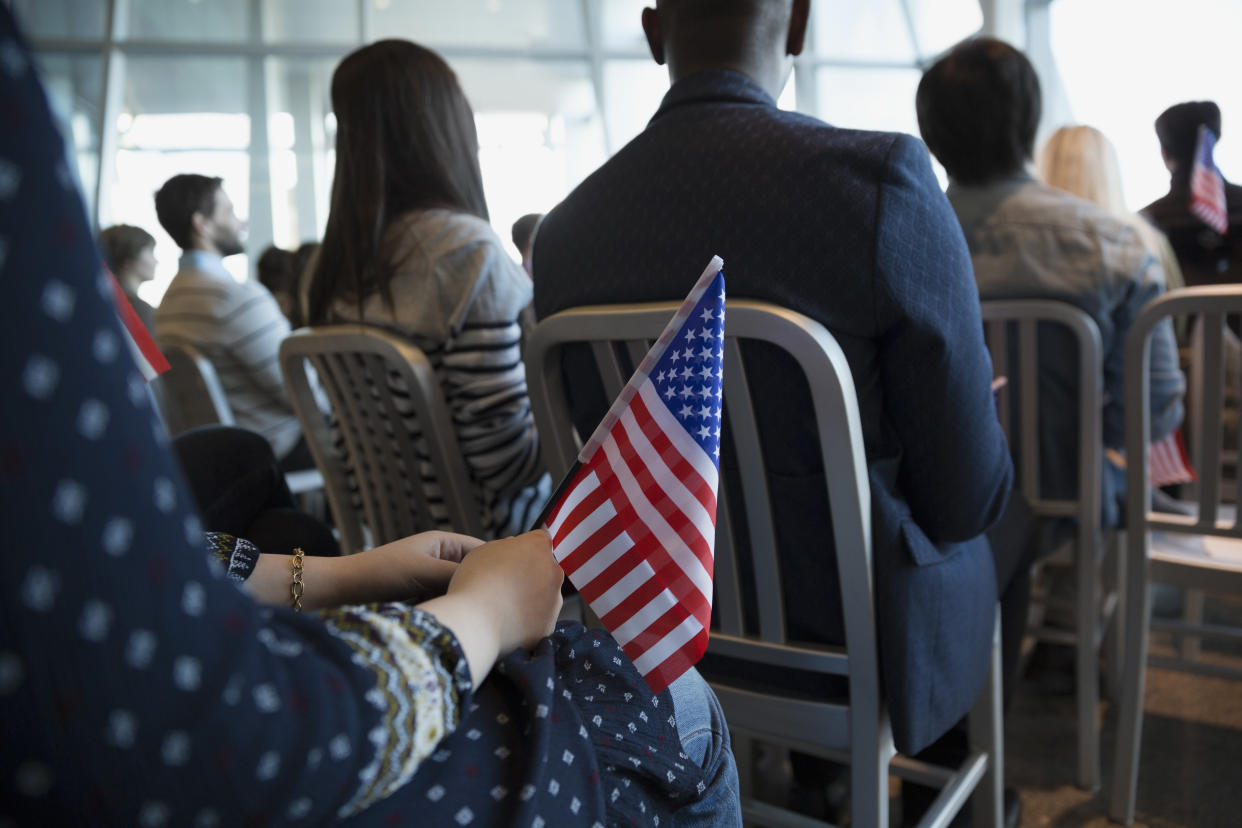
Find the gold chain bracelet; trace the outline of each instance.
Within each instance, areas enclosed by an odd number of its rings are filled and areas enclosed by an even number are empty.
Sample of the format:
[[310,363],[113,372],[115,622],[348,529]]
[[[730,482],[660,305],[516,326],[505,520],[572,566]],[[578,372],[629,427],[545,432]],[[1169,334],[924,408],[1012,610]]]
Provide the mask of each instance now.
[[290,587],[291,605],[294,610],[299,612],[302,610],[301,601],[305,589],[303,564],[304,560],[304,551],[300,548],[294,548],[291,566],[292,572],[292,581]]

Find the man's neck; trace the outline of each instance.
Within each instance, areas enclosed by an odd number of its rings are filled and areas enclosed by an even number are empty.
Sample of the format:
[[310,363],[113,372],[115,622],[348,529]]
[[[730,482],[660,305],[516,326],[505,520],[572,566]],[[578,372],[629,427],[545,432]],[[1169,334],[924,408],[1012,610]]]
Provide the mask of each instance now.
[[197,241],[190,246],[182,251],[186,254],[193,253],[201,253],[223,258],[221,250],[209,241]]
[[778,69],[761,67],[750,61],[676,61],[670,60],[668,65],[671,84],[675,84],[682,79],[696,73],[706,71],[730,71],[743,75],[758,85],[774,99],[779,98],[786,76]]
[[181,267],[189,267],[193,269],[218,272],[225,272],[221,257],[217,251],[199,248],[184,249],[180,262]]

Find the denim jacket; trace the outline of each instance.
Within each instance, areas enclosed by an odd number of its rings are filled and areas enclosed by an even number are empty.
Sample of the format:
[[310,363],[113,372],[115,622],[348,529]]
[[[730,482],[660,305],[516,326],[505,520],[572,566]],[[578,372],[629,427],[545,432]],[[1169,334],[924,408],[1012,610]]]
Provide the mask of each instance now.
[[[1071,303],[1090,315],[1100,330],[1103,353],[1103,448],[1124,448],[1123,377],[1124,345],[1129,326],[1145,303],[1163,293],[1166,279],[1157,259],[1146,250],[1135,230],[1121,219],[1067,193],[1045,186],[1025,172],[981,186],[951,185],[947,194],[965,233],[982,299],[1052,299]],[[1076,347],[1068,333],[1050,325],[1040,333],[1040,429],[1042,497],[1073,498],[1077,492],[1077,406]],[[1150,373],[1151,439],[1158,440],[1172,432],[1182,420],[1184,387],[1172,325],[1165,319],[1152,334]],[[1124,496],[1124,475],[1106,460],[1104,473],[1103,516],[1106,525],[1117,525]]]

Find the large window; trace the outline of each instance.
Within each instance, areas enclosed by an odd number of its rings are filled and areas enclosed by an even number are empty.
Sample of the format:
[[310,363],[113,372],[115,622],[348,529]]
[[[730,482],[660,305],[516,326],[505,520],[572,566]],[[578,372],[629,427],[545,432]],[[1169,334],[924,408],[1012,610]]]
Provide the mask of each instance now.
[[[1130,0],[1122,7],[1110,0],[1060,0],[1051,7],[1050,39],[1072,112],[1072,120],[1099,128],[1116,144],[1128,206],[1136,211],[1167,192],[1169,181],[1152,124],[1165,108],[1179,102],[1210,99],[1217,102],[1223,113],[1222,139],[1216,148],[1215,159],[1225,177],[1242,181],[1242,93],[1236,39],[1242,28],[1242,4],[1235,0],[1182,0],[1174,5],[1160,0]],[[1046,124],[1051,129],[1064,124]]]
[[[121,104],[113,126],[117,135],[114,164],[105,166],[104,190],[109,196],[99,204],[100,215],[114,217],[110,223],[122,222],[147,228],[157,239],[156,255],[162,280],[143,289],[155,299],[175,271],[179,249],[159,227],[152,196],[170,176],[187,172],[220,177],[241,218],[246,219],[250,210],[251,121],[246,100],[246,62],[243,58],[190,55],[183,56],[139,54],[127,57]],[[238,279],[246,277],[250,255],[226,258],[225,265]]]
[[[405,37],[435,48],[453,65],[476,113],[482,169],[493,226],[507,242],[511,222],[524,213],[545,211],[645,126],[668,87],[667,70],[651,61],[640,22],[641,10],[653,0],[9,0],[34,44],[55,109],[76,149],[76,167],[90,211],[100,226],[123,222],[146,227],[157,239],[158,279],[143,288],[144,298],[157,302],[176,269],[177,249],[155,220],[152,194],[171,174],[190,172],[219,176],[250,229],[249,256],[226,260],[237,279],[245,278],[259,252],[270,243],[289,248],[320,237],[327,217],[333,171],[335,126],[329,97],[332,70],[342,57],[362,43],[385,37]],[[849,127],[915,131],[913,92],[919,69],[933,53],[980,28],[979,0],[816,0],[807,45],[779,102]]]

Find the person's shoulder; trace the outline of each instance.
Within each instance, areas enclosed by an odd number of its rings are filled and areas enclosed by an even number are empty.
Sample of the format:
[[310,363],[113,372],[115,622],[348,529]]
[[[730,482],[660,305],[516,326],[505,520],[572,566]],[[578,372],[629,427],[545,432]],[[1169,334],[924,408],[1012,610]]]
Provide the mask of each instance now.
[[1032,179],[1001,203],[997,218],[1008,222],[1042,226],[1054,231],[1091,234],[1109,240],[1129,239],[1137,242],[1137,233],[1125,219],[1068,192],[1051,187]]
[[236,281],[232,279],[223,279],[193,266],[182,264],[172,278],[159,306],[181,302],[199,303],[215,300],[224,300],[236,294]]
[[444,231],[471,237],[491,237],[496,235],[486,220],[469,213],[448,208],[435,207],[410,211],[399,216],[394,221],[394,225],[421,230]]
[[772,107],[759,109],[752,117],[765,122],[766,131],[773,140],[781,140],[800,145],[813,152],[825,152],[843,160],[870,160],[881,163],[888,159],[895,151],[901,155],[922,146],[921,140],[900,132],[859,129],[839,126],[804,113]]
[[483,245],[492,245],[503,249],[503,244],[489,223],[480,217],[460,211],[444,208],[429,208],[407,212],[393,220],[390,232],[401,238],[415,241],[424,254],[433,259],[446,255],[462,248]]
[[1231,211],[1242,211],[1242,185],[1226,182],[1225,187],[1226,201]]
[[1187,212],[1184,200],[1175,199],[1174,194],[1169,192],[1153,201],[1141,209],[1140,213],[1158,224],[1161,219]]

